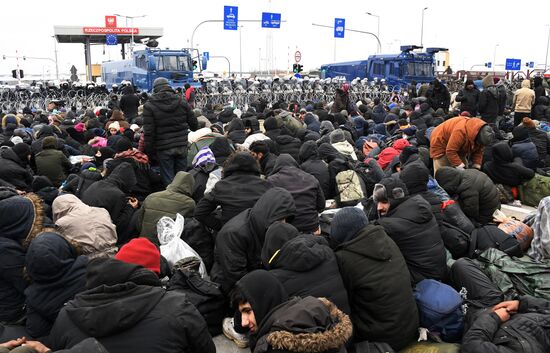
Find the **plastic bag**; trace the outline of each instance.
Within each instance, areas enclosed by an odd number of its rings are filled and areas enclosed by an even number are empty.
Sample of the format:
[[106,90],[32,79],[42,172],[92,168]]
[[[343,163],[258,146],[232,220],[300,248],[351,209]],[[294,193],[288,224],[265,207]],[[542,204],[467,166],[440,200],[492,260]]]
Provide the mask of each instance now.
[[204,278],[206,275],[206,268],[201,258],[195,250],[184,241],[180,237],[183,231],[185,222],[184,217],[179,214],[177,214],[175,221],[168,217],[162,217],[157,224],[157,233],[160,244],[160,249],[161,255],[165,257],[171,267],[173,267],[175,263],[184,258],[191,257],[195,257],[201,260],[199,271],[200,275]]

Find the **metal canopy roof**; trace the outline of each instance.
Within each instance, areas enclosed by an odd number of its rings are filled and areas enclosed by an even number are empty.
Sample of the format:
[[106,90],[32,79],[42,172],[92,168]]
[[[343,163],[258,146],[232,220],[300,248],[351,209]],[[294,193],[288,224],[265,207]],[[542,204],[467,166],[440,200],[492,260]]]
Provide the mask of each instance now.
[[[86,33],[84,29],[96,29],[101,27],[66,26],[65,26],[54,26],[54,34],[58,43],[86,43],[86,38],[90,38],[90,43],[106,44],[106,32],[110,30],[106,28],[101,33]],[[133,35],[134,43],[141,43],[141,40],[146,38],[151,39],[157,39],[163,36],[163,28],[159,27],[141,27],[133,29],[138,32]],[[130,43],[132,37],[131,32],[123,34],[115,33],[116,27],[111,34],[117,34],[118,39],[118,43]],[[94,31],[86,31],[90,32]]]

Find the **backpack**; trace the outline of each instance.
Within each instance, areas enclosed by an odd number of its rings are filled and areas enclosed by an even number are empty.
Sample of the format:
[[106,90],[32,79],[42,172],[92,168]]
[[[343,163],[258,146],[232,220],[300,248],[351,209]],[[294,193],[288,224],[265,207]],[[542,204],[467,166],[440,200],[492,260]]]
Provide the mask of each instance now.
[[373,194],[374,185],[380,181],[376,174],[376,172],[360,161],[355,161],[353,162],[346,162],[347,169],[339,172],[336,176],[336,183],[338,194],[336,198],[338,208],[357,205],[360,201]]
[[463,299],[457,291],[451,287],[445,284],[432,279],[426,279],[418,282],[414,290],[414,296],[416,300],[419,312],[420,326],[426,328],[432,333],[437,334],[444,341],[453,343],[460,342],[464,328],[464,315],[461,307],[463,303]]
[[502,251],[510,256],[521,257],[523,256],[523,251],[520,242],[513,236],[509,235],[494,225],[487,225],[480,228],[476,228],[472,233],[472,239],[476,244],[476,249],[472,257],[477,257],[484,251],[490,248],[495,248]]
[[182,269],[177,269],[167,285],[167,290],[176,290],[186,294],[187,299],[193,304],[204,318],[208,326],[208,329],[212,337],[221,334],[222,330],[222,321],[225,316],[226,302],[225,298],[218,284],[202,278],[197,271],[190,271]]
[[518,187],[519,191],[519,198],[523,204],[534,207],[538,207],[538,205],[541,199],[549,195],[550,195],[550,176],[544,176],[539,174],[535,174],[535,176],[530,180],[522,184]]
[[471,237],[468,233],[457,227],[447,222],[443,221],[442,224],[443,230],[442,228],[441,234],[445,247],[451,254],[454,259],[465,257],[470,257],[473,253],[475,249],[475,243],[471,241]]
[[366,186],[363,180],[356,171],[352,169],[348,169],[340,172],[336,176],[336,185],[338,194],[336,198],[338,208],[349,206],[354,206],[367,196]]

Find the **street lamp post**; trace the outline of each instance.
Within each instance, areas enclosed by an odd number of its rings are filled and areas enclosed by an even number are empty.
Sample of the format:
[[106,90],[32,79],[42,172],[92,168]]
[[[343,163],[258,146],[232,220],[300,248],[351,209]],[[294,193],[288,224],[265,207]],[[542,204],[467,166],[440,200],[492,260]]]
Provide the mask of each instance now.
[[492,64],[493,72],[494,75],[496,63],[496,52],[497,48],[499,45],[500,44],[496,44],[494,47],[493,66]]
[[57,46],[56,44],[57,42],[55,35],[51,37],[54,39],[54,51],[55,57],[56,75],[56,79],[59,80],[59,74],[58,63]]
[[116,16],[120,17],[124,17],[126,20],[126,27],[127,25],[127,20],[130,19],[131,19],[131,36],[130,51],[130,55],[133,54],[134,40],[134,19],[137,18],[143,18],[147,16],[147,15],[132,16],[128,16],[119,14],[113,14]]
[[241,33],[243,26],[239,26],[239,70],[240,76],[242,79],[242,40]]
[[423,47],[423,38],[424,22],[424,14],[426,9],[427,11],[428,7],[424,7],[422,10],[422,14],[421,29],[421,39],[420,46]]
[[546,73],[547,69],[548,56],[550,43],[550,24],[545,25],[548,26],[548,34],[547,45],[545,58],[544,71],[545,69],[544,73]]
[[[370,12],[366,12],[366,14],[370,16],[378,18],[377,19],[377,37],[380,38],[380,16],[377,15]],[[381,48],[379,48],[379,53],[381,50]]]

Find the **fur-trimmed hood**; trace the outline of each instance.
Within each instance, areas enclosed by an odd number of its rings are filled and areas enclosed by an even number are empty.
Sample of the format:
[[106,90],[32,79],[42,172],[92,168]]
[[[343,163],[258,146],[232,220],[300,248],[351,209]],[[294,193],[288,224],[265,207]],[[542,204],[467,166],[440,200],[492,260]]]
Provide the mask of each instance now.
[[[253,353],[260,353],[272,350],[302,353],[340,352],[352,335],[353,327],[350,318],[326,298],[315,298],[310,296],[303,298],[294,298],[278,307],[263,324],[271,326],[263,328],[270,331],[258,339]],[[306,328],[305,323],[310,324]]]

